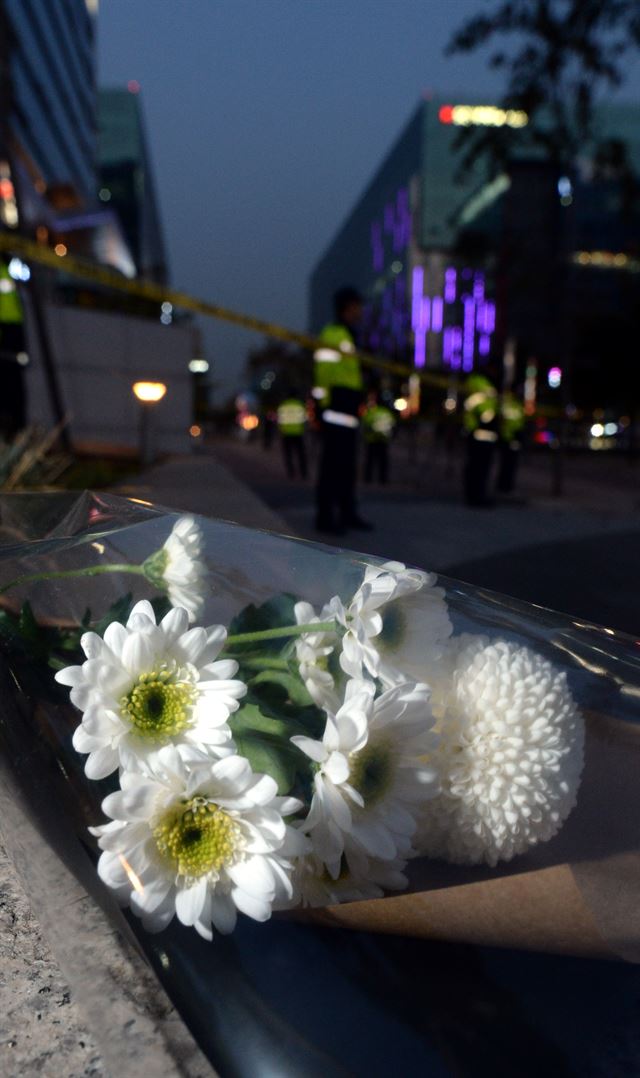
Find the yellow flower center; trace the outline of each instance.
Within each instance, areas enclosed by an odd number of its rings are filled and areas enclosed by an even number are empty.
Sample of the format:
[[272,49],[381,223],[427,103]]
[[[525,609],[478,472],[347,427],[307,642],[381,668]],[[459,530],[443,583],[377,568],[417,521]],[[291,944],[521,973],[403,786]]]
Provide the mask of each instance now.
[[135,686],[120,702],[123,715],[131,724],[135,732],[141,736],[150,740],[164,742],[183,731],[190,725],[193,706],[197,693],[194,683],[184,680],[177,680],[176,670],[163,664],[157,671],[152,671],[141,674]]
[[371,806],[382,799],[387,792],[392,781],[394,773],[394,756],[389,742],[383,740],[368,744],[359,752],[351,755],[349,780],[352,786],[361,794],[366,806]]
[[241,831],[238,823],[213,802],[201,797],[194,797],[171,808],[160,820],[153,830],[153,836],[158,851],[176,873],[187,877],[198,878],[210,872],[219,870],[231,861],[238,846]]

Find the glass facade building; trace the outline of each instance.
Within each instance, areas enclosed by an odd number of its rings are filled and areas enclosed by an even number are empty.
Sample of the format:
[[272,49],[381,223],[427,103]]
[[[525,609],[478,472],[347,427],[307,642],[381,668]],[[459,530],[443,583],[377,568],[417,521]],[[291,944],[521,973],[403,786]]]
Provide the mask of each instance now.
[[[551,365],[572,351],[583,367],[598,365],[597,355],[589,358],[594,320],[616,320],[622,336],[640,302],[640,199],[632,197],[640,172],[640,107],[621,103],[601,104],[595,122],[597,139],[608,144],[615,164],[599,165],[594,148],[587,146],[568,176],[560,176],[528,138],[528,117],[524,113],[466,99],[465,103],[434,97],[422,101],[313,272],[310,284],[310,329],[316,332],[332,317],[331,298],[336,289],[346,284],[356,285],[366,300],[361,346],[416,367],[465,373],[493,358],[500,358],[508,341],[514,341],[523,363],[532,355]],[[463,130],[475,127],[500,127],[508,157],[502,169],[488,168],[486,162],[462,170]]]
[[26,212],[36,196],[48,189],[64,190],[66,201],[81,206],[89,204],[95,199],[96,131],[94,57],[94,20],[84,0],[0,0],[0,30],[2,34],[3,126],[4,141],[9,141]]
[[127,89],[108,89],[100,91],[98,97],[98,168],[100,181],[99,196],[103,203],[116,211],[121,222],[138,274],[160,282],[167,282],[167,270],[162,228],[143,120],[138,85],[134,83]]

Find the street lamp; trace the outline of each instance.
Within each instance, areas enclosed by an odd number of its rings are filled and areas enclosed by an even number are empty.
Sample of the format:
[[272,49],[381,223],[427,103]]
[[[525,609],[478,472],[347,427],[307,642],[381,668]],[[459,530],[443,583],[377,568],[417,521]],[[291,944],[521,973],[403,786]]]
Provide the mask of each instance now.
[[140,404],[139,437],[139,453],[141,464],[145,466],[151,465],[153,458],[149,434],[150,414],[153,405],[163,399],[167,391],[167,385],[161,382],[139,381],[132,385],[133,392]]

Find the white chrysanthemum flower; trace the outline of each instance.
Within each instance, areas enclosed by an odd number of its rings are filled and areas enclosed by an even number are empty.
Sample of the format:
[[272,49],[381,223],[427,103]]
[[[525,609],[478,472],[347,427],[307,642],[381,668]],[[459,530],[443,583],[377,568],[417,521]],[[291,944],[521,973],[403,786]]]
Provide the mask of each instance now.
[[114,620],[107,628],[103,638],[92,632],[83,635],[80,643],[88,660],[81,665],[68,667],[55,674],[57,682],[71,687],[70,700],[84,713],[72,739],[75,749],[89,755],[84,768],[89,779],[101,779],[120,767],[142,767],[149,754],[168,742],[200,747],[216,757],[234,751],[227,719],[247,690],[243,682],[233,679],[239,665],[230,659],[215,661],[227,637],[223,626],[189,629],[187,610],[173,609],[157,625],[151,604],[143,600],[134,606],[126,626]]
[[435,707],[441,739],[433,760],[439,768],[443,792],[424,811],[415,844],[420,852],[456,863],[495,865],[555,836],[574,806],[583,765],[584,723],[567,686],[566,675],[531,649],[506,641],[466,635],[452,641],[450,652],[450,679],[446,690],[443,682],[435,686]]
[[269,919],[274,903],[284,904],[292,895],[291,875],[292,864],[287,855],[287,845],[299,850],[301,839],[286,824],[283,817],[302,807],[296,799],[278,797],[275,779],[254,773],[246,759],[234,755],[215,761],[201,754],[199,761],[193,754],[187,764],[174,746],[165,747],[154,754],[148,774],[125,771],[121,777],[121,790],[109,795],[101,806],[112,822],[90,829],[98,838],[102,852],[98,866],[99,877],[139,916],[149,931],[162,931],[176,914],[182,924],[194,927],[203,938],[212,939],[212,925],[223,934],[234,930],[238,910],[259,922]]
[[379,566],[368,566],[362,584],[346,607],[337,596],[333,598],[326,609],[345,630],[340,661],[343,668],[352,678],[362,676],[365,670],[373,677],[382,680],[385,685],[394,685],[409,677],[419,681],[425,681],[425,665],[437,662],[452,631],[443,589],[435,587],[436,576],[416,569],[407,568],[400,562],[387,562]]
[[385,861],[367,857],[359,850],[351,849],[342,858],[337,879],[333,879],[323,862],[312,853],[296,860],[293,877],[293,896],[290,904],[306,907],[323,907],[336,904],[382,897],[388,891],[406,889],[408,882],[404,872],[406,860],[401,858]]
[[344,702],[335,715],[329,713],[322,742],[296,735],[292,740],[317,765],[311,806],[303,828],[310,836],[314,853],[327,867],[334,880],[339,877],[342,855],[352,849],[386,862],[407,855],[416,826],[416,817],[420,804],[437,792],[436,771],[417,759],[433,750],[436,740],[431,732],[433,721],[429,706],[428,686],[410,682],[393,687],[374,699],[375,687],[371,682],[353,679],[347,683]]
[[145,561],[143,568],[146,576],[155,586],[167,592],[172,606],[186,609],[191,622],[195,621],[204,603],[204,581],[207,571],[205,563],[202,559],[203,543],[203,535],[200,527],[192,517],[185,516],[178,519],[163,547]]
[[[296,639],[295,646],[300,675],[311,697],[318,707],[336,710],[339,706],[334,675],[330,668],[330,662],[339,639],[337,633],[323,630],[306,634]],[[311,624],[328,620],[332,616],[325,607],[320,616],[316,616],[314,609],[308,602],[297,602],[294,608],[297,625]]]

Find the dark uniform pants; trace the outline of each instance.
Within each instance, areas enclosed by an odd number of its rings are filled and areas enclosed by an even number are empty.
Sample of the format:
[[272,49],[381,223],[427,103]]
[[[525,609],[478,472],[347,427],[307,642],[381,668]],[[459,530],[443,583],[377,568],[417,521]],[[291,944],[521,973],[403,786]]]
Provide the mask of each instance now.
[[376,475],[378,480],[381,484],[386,484],[388,477],[388,444],[386,441],[368,442],[366,448],[365,467],[364,478],[367,483],[373,481]]
[[488,504],[488,485],[496,447],[494,441],[477,440],[472,435],[468,435],[466,441],[466,459],[464,475],[464,491],[466,504],[474,506]]
[[334,425],[323,421],[321,431],[321,453],[316,494],[317,524],[319,528],[331,528],[337,525],[347,527],[357,515],[355,498],[356,476],[356,461],[358,442],[358,429]]
[[301,478],[305,479],[307,475],[307,463],[306,452],[303,435],[282,435],[282,440],[285,468],[289,478],[294,478],[297,471]]

